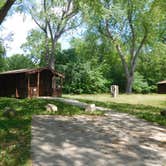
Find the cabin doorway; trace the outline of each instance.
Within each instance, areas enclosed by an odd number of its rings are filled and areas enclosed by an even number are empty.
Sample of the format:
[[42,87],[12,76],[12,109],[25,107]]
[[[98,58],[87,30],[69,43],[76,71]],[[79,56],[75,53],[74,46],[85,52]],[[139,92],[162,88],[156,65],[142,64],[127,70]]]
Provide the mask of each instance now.
[[39,95],[39,90],[38,75],[40,74],[35,74],[37,73],[33,74],[30,74],[28,77],[28,96],[29,98],[38,97]]

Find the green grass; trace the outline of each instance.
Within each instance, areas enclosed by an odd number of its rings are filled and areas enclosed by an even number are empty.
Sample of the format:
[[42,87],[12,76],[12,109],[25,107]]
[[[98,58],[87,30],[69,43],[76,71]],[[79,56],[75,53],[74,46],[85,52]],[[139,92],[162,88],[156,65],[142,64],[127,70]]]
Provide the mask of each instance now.
[[[77,114],[85,114],[84,110],[80,109],[80,108],[55,101],[51,100],[37,99],[26,99],[20,100],[8,98],[0,98],[0,166],[27,166],[31,165],[30,152],[31,130],[31,119],[33,115],[49,114],[45,110],[45,106],[50,103],[57,105],[59,111],[51,114],[60,115],[64,115],[71,116]],[[107,107],[120,112],[126,112],[136,116],[147,120],[153,122],[166,126],[166,119],[160,115],[160,110],[166,107],[166,95],[154,95],[156,94],[148,95],[120,95],[117,99],[112,98],[109,94],[99,94],[95,95],[64,95],[65,97],[76,98],[90,103],[94,103],[97,105]],[[5,107],[10,107],[17,110],[17,117],[8,119],[2,116],[2,113]],[[101,115],[101,112],[95,112],[94,115]]]
[[[49,114],[71,116],[77,114],[85,114],[85,112],[81,109],[77,107],[58,102],[52,100],[36,99],[28,99],[20,100],[8,98],[0,98],[0,166],[27,166],[31,165],[30,152],[31,130],[31,119],[33,115]],[[2,116],[2,113],[5,107],[10,107],[16,110],[17,110],[17,116],[9,119]],[[58,112],[54,113],[49,113],[45,111],[45,106],[49,103],[55,104],[58,108]],[[93,113],[95,115],[101,115],[102,113],[98,111]]]
[[166,118],[160,115],[160,111],[166,108],[166,95],[160,95],[156,94],[144,95],[138,94],[137,96],[136,94],[132,95],[120,95],[116,98],[112,98],[110,94],[97,94],[95,95],[64,95],[64,97],[78,99],[85,102],[92,103],[92,102],[99,106],[101,106],[109,108],[115,111],[128,113],[136,116],[139,118],[144,119],[151,122],[157,123],[161,125],[166,126]]
[[81,95],[62,95],[65,97],[76,99],[84,99],[94,101],[105,102],[122,103],[137,105],[141,105],[152,106],[157,107],[166,108],[166,95],[164,94],[133,94],[131,95],[121,94],[116,98],[111,97],[111,95],[109,94],[85,94]]

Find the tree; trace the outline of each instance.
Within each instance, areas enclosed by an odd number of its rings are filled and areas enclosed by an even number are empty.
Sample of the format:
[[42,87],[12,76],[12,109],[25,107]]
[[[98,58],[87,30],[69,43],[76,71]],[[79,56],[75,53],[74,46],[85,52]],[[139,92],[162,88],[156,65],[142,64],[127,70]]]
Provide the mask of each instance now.
[[[151,51],[142,53],[138,62],[137,70],[144,78],[148,83],[148,85],[152,87],[151,90],[153,87],[155,88],[156,83],[162,80],[165,80],[166,78],[166,58],[165,54],[166,50],[166,48],[165,44],[160,42],[156,42],[155,45],[156,46],[151,47]],[[148,48],[149,50],[149,47]]]
[[89,61],[89,60],[86,61],[82,58],[76,53],[75,49],[70,49],[59,52],[57,55],[57,64],[58,71],[59,71],[63,72],[65,76],[64,87],[64,89],[63,87],[65,93],[90,93],[97,93],[106,92],[107,90],[107,85],[108,81],[105,79],[101,70],[100,67],[93,66],[93,61]]
[[29,57],[18,54],[14,55],[10,57],[6,58],[7,70],[13,70],[25,68],[34,68],[35,66],[35,65]]
[[[54,54],[55,56],[55,52],[57,45],[57,43],[59,39],[62,35],[63,34],[70,30],[75,28],[78,26],[77,21],[79,22],[80,19],[76,19],[78,11],[77,2],[76,0],[42,0],[40,1],[33,1],[33,2],[30,7],[27,7],[28,12],[30,13],[33,19],[38,26],[45,34],[45,59],[49,67],[54,68],[55,62],[56,60]],[[51,49],[49,49],[49,39],[50,37],[51,45]]]
[[[46,50],[45,45],[45,35],[43,31],[34,29],[28,33],[27,39],[26,37],[26,42],[24,44],[23,43],[21,47],[23,50],[25,55],[29,57],[30,57],[35,64],[41,67],[43,67],[47,65],[47,63],[45,57]],[[58,42],[55,51],[54,56],[61,50],[61,46]],[[48,40],[48,48],[50,51],[51,43],[50,39],[48,39]]]
[[134,74],[136,67],[138,59],[141,53],[141,51],[144,46],[149,40],[153,40],[155,43],[155,37],[158,31],[161,22],[164,18],[164,0],[159,1],[157,0],[152,1],[146,0],[142,1],[136,0],[104,0],[99,2],[95,1],[95,5],[91,6],[93,4],[87,2],[89,6],[86,10],[88,14],[91,9],[94,9],[92,13],[95,15],[89,17],[94,19],[90,22],[93,26],[97,26],[101,34],[105,36],[111,41],[115,48],[121,60],[124,69],[126,80],[126,93],[132,93],[132,86],[134,78]]
[[21,49],[22,48],[26,56],[30,57],[36,65],[43,66],[45,65],[44,61],[45,61],[43,58],[43,54],[45,54],[45,38],[44,33],[38,30],[31,30],[28,34],[27,39],[26,37],[26,41],[23,45],[22,43]]
[[0,71],[3,71],[5,67],[5,56],[4,58],[5,54],[5,49],[2,42],[0,40]]
[[0,24],[1,24],[8,13],[8,12],[13,4],[14,4],[16,0],[2,0],[0,3]]

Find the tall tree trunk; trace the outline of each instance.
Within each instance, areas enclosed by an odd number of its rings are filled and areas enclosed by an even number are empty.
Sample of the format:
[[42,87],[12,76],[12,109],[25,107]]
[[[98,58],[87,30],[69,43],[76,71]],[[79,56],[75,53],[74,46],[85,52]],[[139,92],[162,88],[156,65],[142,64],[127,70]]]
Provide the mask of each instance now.
[[51,53],[49,59],[49,66],[51,69],[55,69],[55,54],[56,44],[53,40],[52,42]]
[[131,94],[132,92],[132,86],[134,78],[134,74],[135,66],[131,65],[131,68],[128,67],[124,54],[122,52],[120,45],[116,45],[116,48],[121,59],[122,64],[125,72],[126,82],[126,92],[127,94]]
[[47,33],[45,33],[45,65],[48,66],[49,66],[49,60],[50,52],[49,45],[49,41]]
[[134,75],[129,75],[131,76],[126,76],[126,92],[127,94],[131,94],[132,92],[132,87],[134,79]]
[[7,0],[5,4],[4,4],[0,10],[0,25],[2,23],[7,14],[9,10],[16,0]]
[[49,62],[49,67],[54,70],[55,68],[55,57],[53,56],[51,56]]

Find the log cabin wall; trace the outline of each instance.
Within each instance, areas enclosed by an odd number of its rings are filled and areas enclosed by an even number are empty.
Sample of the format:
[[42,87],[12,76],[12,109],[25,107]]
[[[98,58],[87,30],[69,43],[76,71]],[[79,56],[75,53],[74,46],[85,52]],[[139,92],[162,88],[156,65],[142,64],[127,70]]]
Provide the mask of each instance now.
[[52,96],[52,78],[53,74],[48,70],[45,70],[41,71],[40,75],[40,79],[39,92],[39,96]]
[[164,84],[158,84],[158,93],[161,94],[166,94],[166,83],[162,83]]
[[15,77],[13,75],[9,75],[5,77],[1,76],[0,79],[0,86],[1,90],[0,92],[0,96],[13,97],[15,97]]
[[38,82],[37,77],[37,73],[33,73],[29,74],[28,72],[27,77],[27,82],[28,96],[30,98],[34,97],[38,97],[39,96],[38,93],[39,90],[37,86],[37,80]]
[[[12,97],[21,98],[43,96],[53,96],[51,95],[57,96],[61,96],[62,92],[62,81],[64,77],[62,74],[58,73],[55,71],[48,68],[40,68],[36,69],[24,69],[9,71],[1,73],[0,74],[0,97]],[[55,76],[56,82],[54,88],[55,86],[54,92],[53,89],[52,80],[53,76]],[[59,78],[60,82],[56,80]]]
[[10,97],[23,98],[27,97],[26,79],[25,74],[12,74],[10,75],[0,76],[0,96]]

